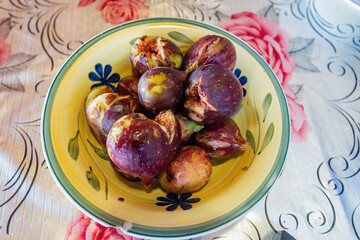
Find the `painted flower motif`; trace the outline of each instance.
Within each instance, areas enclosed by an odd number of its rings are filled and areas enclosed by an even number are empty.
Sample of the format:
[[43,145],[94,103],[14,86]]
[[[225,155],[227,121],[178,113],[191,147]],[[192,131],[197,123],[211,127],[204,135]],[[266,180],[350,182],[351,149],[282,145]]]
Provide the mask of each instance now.
[[97,10],[101,11],[101,15],[104,20],[109,23],[113,25],[117,25],[125,22],[137,19],[144,18],[148,17],[149,7],[145,5],[144,0],[98,0],[97,3]]
[[[0,36],[0,66],[4,64],[9,60],[11,53],[11,49],[10,45],[9,45],[5,42],[5,38],[1,35]],[[2,76],[0,73],[0,82],[2,82]]]
[[296,102],[296,98],[292,98],[287,96],[287,100],[290,114],[291,118],[290,117],[292,131],[291,134],[291,139],[296,142],[305,142],[307,133],[311,130],[311,126],[310,125],[306,120],[306,116],[304,111],[304,107]]
[[10,45],[5,42],[5,38],[1,35],[0,36],[0,66],[4,64],[9,60],[11,53],[11,49]]
[[117,83],[120,79],[120,75],[116,73],[114,73],[110,76],[109,76],[112,70],[112,69],[111,65],[106,64],[104,68],[103,69],[103,65],[99,63],[95,65],[95,69],[96,73],[94,72],[90,72],[88,76],[91,81],[98,81],[101,83],[94,84],[91,86],[91,90],[92,89],[99,86],[106,85],[110,86],[113,90],[115,93],[116,89],[111,83]]
[[200,201],[200,198],[189,198],[193,195],[190,193],[185,193],[178,196],[178,194],[174,193],[169,193],[164,197],[158,197],[157,200],[161,201],[156,203],[157,206],[169,206],[165,209],[168,211],[172,211],[176,210],[179,206],[184,210],[188,210],[192,208],[192,204]]
[[135,237],[130,237],[126,235],[118,229],[111,227],[105,227],[89,218],[81,212],[76,213],[72,219],[67,228],[65,240],[143,240]]
[[306,121],[306,117],[303,106],[296,102],[297,97],[293,91],[288,86],[290,80],[294,71],[295,65],[294,61],[286,50],[290,43],[287,33],[283,30],[275,23],[269,20],[264,17],[251,12],[240,12],[231,16],[231,19],[220,22],[218,26],[236,35],[246,42],[258,52],[267,62],[273,70],[278,78],[283,88],[289,103],[292,133],[292,140],[299,141],[305,141],[307,132],[310,130],[310,124]]
[[84,7],[89,5],[95,2],[95,0],[80,0],[78,3],[77,7]]
[[245,90],[244,86],[247,82],[247,77],[245,76],[241,76],[241,70],[238,68],[237,67],[234,71],[235,76],[238,78],[240,83],[243,88],[243,97],[245,97],[247,93],[246,88]]

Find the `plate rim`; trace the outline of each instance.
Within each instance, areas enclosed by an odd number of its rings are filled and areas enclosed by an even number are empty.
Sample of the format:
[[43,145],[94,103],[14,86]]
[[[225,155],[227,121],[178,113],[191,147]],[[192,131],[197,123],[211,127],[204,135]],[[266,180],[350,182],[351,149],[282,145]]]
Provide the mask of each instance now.
[[[67,198],[79,209],[98,222],[105,226],[117,227],[130,236],[141,237],[145,237],[151,239],[182,239],[185,237],[197,237],[217,231],[226,227],[237,221],[241,218],[261,201],[267,194],[280,175],[284,167],[289,146],[290,140],[290,121],[288,105],[284,92],[278,79],[272,69],[262,57],[251,47],[245,42],[233,34],[218,27],[210,24],[189,19],[168,17],[156,17],[154,18],[148,18],[131,21],[112,27],[96,35],[88,40],[71,54],[65,61],[59,69],[52,81],[47,92],[43,106],[41,117],[41,142],[44,156],[53,179]],[[162,24],[162,23],[191,25],[213,31],[229,38],[238,44],[243,48],[258,62],[268,75],[274,87],[280,103],[280,107],[282,115],[283,127],[280,141],[286,143],[279,149],[274,166],[272,167],[269,175],[265,179],[264,183],[249,197],[247,201],[230,212],[205,222],[185,227],[181,227],[161,228],[129,223],[124,220],[115,217],[106,213],[94,206],[95,209],[88,210],[89,206],[94,205],[89,202],[77,191],[66,177],[55,173],[54,166],[52,161],[58,162],[52,145],[50,128],[51,124],[51,114],[55,97],[61,81],[67,70],[80,55],[99,41],[116,32],[135,26],[147,24]],[[122,226],[118,226],[104,219],[98,214],[104,214],[122,223]],[[77,195],[71,194],[67,188],[60,180],[65,181],[67,186],[68,184]],[[98,209],[95,213],[89,211]],[[56,160],[49,160],[51,156]],[[76,199],[76,195],[83,199]],[[132,227],[128,230],[129,224]]]

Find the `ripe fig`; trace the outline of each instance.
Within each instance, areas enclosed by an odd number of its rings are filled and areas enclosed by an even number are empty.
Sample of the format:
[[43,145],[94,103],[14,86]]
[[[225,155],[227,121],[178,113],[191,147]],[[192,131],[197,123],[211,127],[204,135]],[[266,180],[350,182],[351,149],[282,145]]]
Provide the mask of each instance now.
[[194,133],[198,132],[204,128],[204,126],[193,121],[189,119],[182,114],[180,113],[178,113],[175,115],[179,122],[181,127],[181,137],[182,135],[181,143],[182,145],[186,144]]
[[167,130],[168,142],[169,154],[173,157],[177,151],[180,145],[181,141],[181,127],[177,119],[174,114],[171,110],[161,111],[155,118],[154,121],[162,126]]
[[98,96],[104,93],[113,93],[113,91],[111,87],[106,85],[102,85],[104,86],[99,86],[92,89],[87,96],[86,100],[85,101],[85,108]]
[[217,124],[206,125],[204,129],[199,132],[195,135],[195,140],[199,146],[203,148],[207,152],[211,158],[220,159],[228,157],[236,151],[239,150],[243,150],[247,147],[248,143],[242,136],[239,128],[235,122],[230,118]]
[[106,145],[106,141],[107,135],[114,122],[121,117],[130,113],[137,112],[141,111],[141,107],[137,99],[130,96],[119,96],[118,94],[111,92],[113,93],[105,93],[98,96],[92,100],[85,110],[86,118],[92,132],[98,141],[104,146]]
[[145,73],[148,70],[155,67],[162,66],[170,67],[178,69],[182,68],[183,57],[181,52],[179,48],[171,40],[161,37],[157,37],[144,35],[137,40],[134,44],[131,50],[130,57],[131,62],[136,71],[141,75]]
[[201,38],[191,45],[184,57],[184,68],[186,72],[191,72],[204,65],[209,64],[219,64],[231,70],[231,72],[234,68],[236,63],[236,50],[232,42],[226,38],[216,35],[208,35]]
[[126,174],[131,176],[140,178],[146,187],[150,188],[153,178],[171,161],[179,146],[181,138],[180,133],[180,126],[173,113],[169,110],[161,113],[156,117],[155,121],[147,118],[146,116],[140,113],[132,113],[121,118],[115,122],[108,135],[106,147],[108,152],[109,157],[117,167]]
[[117,86],[116,91],[120,96],[123,95],[129,95],[138,98],[138,83],[140,78],[137,76],[129,76],[125,77],[119,81]]
[[243,96],[243,91],[240,82],[230,70],[218,64],[210,64],[208,65],[204,65],[193,72],[188,79],[188,85],[185,91],[185,96],[186,100],[184,104],[185,114],[191,119],[202,124],[212,124],[221,122],[230,117],[240,109]]
[[178,105],[182,97],[184,89],[185,79],[185,73],[169,67],[157,67],[149,70],[144,74],[141,77],[139,81],[138,88],[139,99],[141,104],[145,109],[151,113],[156,114],[163,110],[169,109],[174,110]]
[[125,173],[119,168],[115,165],[113,161],[110,160],[111,165],[117,172],[117,173],[127,180],[130,181],[134,182],[141,181],[141,179],[130,175]]
[[200,190],[204,186],[205,186],[211,176],[212,170],[211,160],[207,154],[202,148],[195,146],[182,146],[174,157],[170,164],[163,169],[160,173],[158,177],[160,185],[167,191],[180,194],[181,193],[191,193]]

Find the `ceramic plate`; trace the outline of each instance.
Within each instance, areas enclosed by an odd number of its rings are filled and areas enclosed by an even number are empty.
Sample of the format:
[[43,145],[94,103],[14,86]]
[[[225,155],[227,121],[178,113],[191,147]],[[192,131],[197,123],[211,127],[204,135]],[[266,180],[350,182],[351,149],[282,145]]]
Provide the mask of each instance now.
[[[148,238],[188,238],[203,235],[224,227],[236,221],[265,196],[278,177],[284,164],[289,142],[289,118],[286,100],[278,80],[266,62],[250,47],[232,34],[210,25],[190,20],[174,18],[150,18],[123,24],[108,30],[96,36],[81,46],[63,65],[52,82],[44,105],[42,123],[42,139],[44,152],[48,166],[56,182],[68,198],[85,213],[104,225],[118,227],[130,235]],[[209,182],[203,189],[192,194],[168,194],[162,190],[155,179],[151,190],[146,190],[141,183],[135,183],[124,180],[114,171],[100,145],[95,139],[87,125],[84,110],[84,101],[92,85],[108,84],[117,74],[123,77],[133,74],[129,57],[131,45],[139,36],[146,35],[167,37],[173,41],[184,51],[195,41],[201,37],[210,34],[222,35],[232,41],[237,51],[237,60],[234,72],[243,86],[245,95],[241,109],[233,118],[250,144],[245,152],[222,161],[213,161],[213,172]],[[98,70],[107,65],[111,66],[111,73],[106,77]],[[100,76],[89,80],[89,72]]]

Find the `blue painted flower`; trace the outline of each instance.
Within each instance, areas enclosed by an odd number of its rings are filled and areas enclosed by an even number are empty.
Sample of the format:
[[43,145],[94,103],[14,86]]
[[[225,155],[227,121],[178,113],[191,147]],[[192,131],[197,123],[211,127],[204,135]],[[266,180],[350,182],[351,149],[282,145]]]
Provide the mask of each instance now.
[[112,70],[112,69],[111,65],[107,64],[103,69],[103,65],[101,63],[97,63],[95,66],[95,69],[96,73],[94,72],[90,72],[88,76],[90,80],[95,82],[97,81],[101,82],[92,85],[91,88],[92,90],[95,86],[96,87],[104,85],[110,86],[115,92],[116,90],[116,88],[110,83],[117,83],[120,79],[120,75],[116,73],[114,73],[110,76],[109,76]]
[[236,68],[234,72],[234,73],[239,80],[241,85],[242,85],[243,89],[243,96],[245,97],[247,92],[245,88],[244,87],[244,86],[247,82],[247,77],[245,76],[241,76],[241,70],[238,68]]
[[193,195],[190,193],[186,193],[179,195],[175,193],[169,193],[164,197],[158,197],[157,200],[161,201],[156,203],[157,206],[169,206],[165,209],[168,211],[172,211],[176,210],[179,205],[183,210],[188,210],[192,208],[192,204],[200,201],[200,198],[189,198]]

